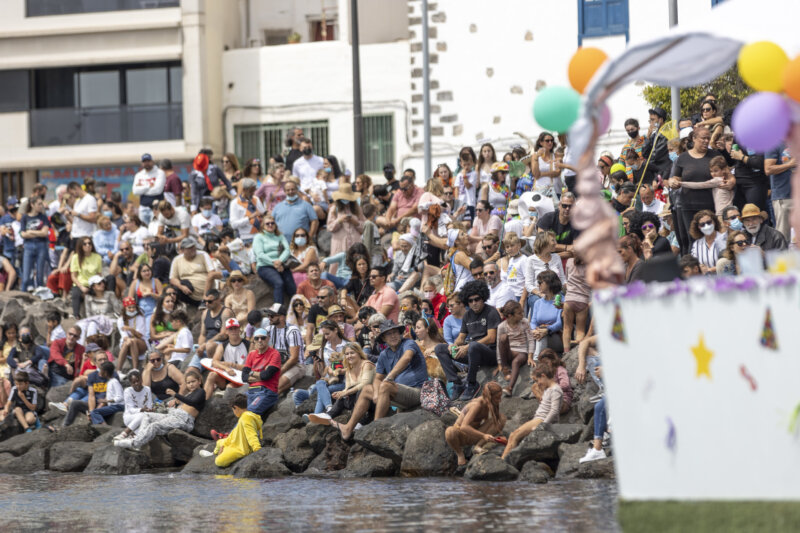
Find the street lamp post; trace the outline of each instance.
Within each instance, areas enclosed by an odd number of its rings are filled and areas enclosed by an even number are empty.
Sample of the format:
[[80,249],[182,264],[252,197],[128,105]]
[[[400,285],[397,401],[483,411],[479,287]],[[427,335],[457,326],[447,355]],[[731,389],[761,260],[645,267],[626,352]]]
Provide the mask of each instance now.
[[354,160],[353,164],[355,171],[355,176],[362,174],[364,166],[363,150],[364,146],[360,78],[359,37],[357,0],[351,0],[350,4],[351,20],[352,73],[353,81],[353,108],[354,130]]

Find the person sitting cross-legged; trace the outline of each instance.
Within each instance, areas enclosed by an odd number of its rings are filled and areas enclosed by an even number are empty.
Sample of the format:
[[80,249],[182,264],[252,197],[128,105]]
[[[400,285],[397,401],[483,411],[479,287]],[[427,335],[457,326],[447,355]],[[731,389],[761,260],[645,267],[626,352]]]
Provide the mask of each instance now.
[[386,417],[392,404],[404,409],[410,409],[420,405],[420,388],[429,376],[424,356],[416,343],[412,340],[403,338],[404,327],[388,320],[381,324],[377,342],[386,342],[387,346],[380,354],[376,367],[376,373],[373,383],[364,386],[359,395],[348,423],[341,426],[333,420],[331,424],[339,429],[344,440],[350,440],[357,424],[375,403],[375,420]]
[[261,449],[262,429],[263,422],[259,415],[247,410],[248,403],[246,395],[236,395],[232,402],[233,413],[238,419],[237,424],[227,437],[217,440],[214,452],[217,456],[214,462],[219,467],[226,467],[246,456]]

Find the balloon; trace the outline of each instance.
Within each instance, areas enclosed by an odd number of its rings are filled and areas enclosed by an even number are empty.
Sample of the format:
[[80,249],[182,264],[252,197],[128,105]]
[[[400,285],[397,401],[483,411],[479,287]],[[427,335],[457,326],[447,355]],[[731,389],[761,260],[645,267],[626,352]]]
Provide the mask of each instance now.
[[785,52],[777,44],[767,41],[760,41],[743,46],[740,51],[738,59],[738,68],[741,77],[749,86],[758,91],[764,91],[781,92],[783,88],[783,70],[789,60]]
[[783,72],[783,84],[784,90],[788,96],[800,103],[800,55],[787,63]]
[[732,118],[732,127],[737,139],[747,148],[756,152],[764,152],[775,148],[782,142],[788,133],[791,123],[790,109],[787,100],[781,95],[770,92],[759,92],[749,96],[742,101],[734,111]]
[[599,68],[608,58],[607,54],[598,48],[590,47],[581,47],[576,52],[571,59],[568,68],[568,77],[571,85],[578,92],[583,93],[585,89],[596,72]]
[[560,133],[565,133],[578,117],[580,101],[580,95],[571,88],[558,86],[544,88],[535,99],[533,110],[533,114],[536,121],[542,128]]
[[599,133],[603,134],[608,132],[611,122],[611,116],[610,111],[607,105],[603,103],[600,113],[599,129]]
[[612,165],[609,171],[609,175],[610,175],[618,171],[626,172],[626,166],[621,163],[617,162]]

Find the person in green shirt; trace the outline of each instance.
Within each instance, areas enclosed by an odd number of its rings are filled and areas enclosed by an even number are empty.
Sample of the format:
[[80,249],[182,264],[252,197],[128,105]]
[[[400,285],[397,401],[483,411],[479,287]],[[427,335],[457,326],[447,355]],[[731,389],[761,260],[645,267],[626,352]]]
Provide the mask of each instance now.
[[[96,275],[102,276],[102,258],[96,251],[91,237],[85,237],[81,237],[77,240],[75,253],[72,258],[70,265],[70,271],[73,284],[71,289],[71,293],[73,316],[78,319],[80,312],[80,307],[85,295],[89,293],[90,288],[89,283],[90,278]],[[106,287],[113,291],[115,287]],[[109,280],[106,281],[108,286]]]

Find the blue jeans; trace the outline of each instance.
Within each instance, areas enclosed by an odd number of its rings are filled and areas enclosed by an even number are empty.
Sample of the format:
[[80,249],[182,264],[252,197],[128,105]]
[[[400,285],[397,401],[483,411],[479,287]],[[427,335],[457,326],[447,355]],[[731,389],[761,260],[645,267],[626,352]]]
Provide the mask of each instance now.
[[124,404],[113,404],[99,407],[90,412],[90,416],[91,424],[104,424],[106,418],[112,416],[116,413],[124,411]]
[[265,265],[258,267],[257,274],[264,282],[273,287],[273,300],[277,303],[283,304],[285,294],[294,295],[296,292],[296,285],[290,270],[284,268],[283,272],[279,272],[272,266]]
[[36,282],[34,287],[41,287],[45,286],[46,272],[45,272],[48,255],[48,245],[46,241],[38,242],[26,240],[23,246],[23,269],[21,290],[26,291],[31,285],[31,281],[34,265],[36,269]]
[[322,380],[318,380],[316,384],[317,396],[317,400],[315,408],[315,413],[322,413],[334,403],[331,395],[334,392],[344,390],[346,384],[342,383],[329,384]]
[[294,390],[292,397],[296,407],[299,406],[313,394],[316,390],[316,384],[307,389],[298,389]]
[[56,373],[50,372],[50,387],[57,387],[65,384],[71,381]]
[[594,405],[594,439],[602,439],[603,435],[607,428],[607,421],[606,402],[605,397]]
[[278,394],[275,392],[262,386],[260,387],[252,387],[247,390],[247,399],[248,403],[247,410],[252,412],[262,417],[271,407],[277,403],[278,399]]
[[152,220],[153,218],[153,212],[152,208],[140,205],[138,210],[138,214],[140,219],[146,227]]
[[331,281],[337,289],[341,289],[345,288],[349,280],[350,279],[345,279],[332,274],[326,271],[322,273],[321,277],[326,280]]
[[68,397],[68,399],[86,401],[88,400],[88,390],[83,387],[77,387]]
[[528,294],[526,302],[526,308],[524,311],[524,315],[530,320],[532,316],[534,302],[541,298],[535,294]]
[[601,364],[599,356],[586,356],[586,372],[590,375],[592,379],[597,385],[601,394],[604,390],[604,386],[602,380],[596,375],[595,370],[596,368],[601,366]]

